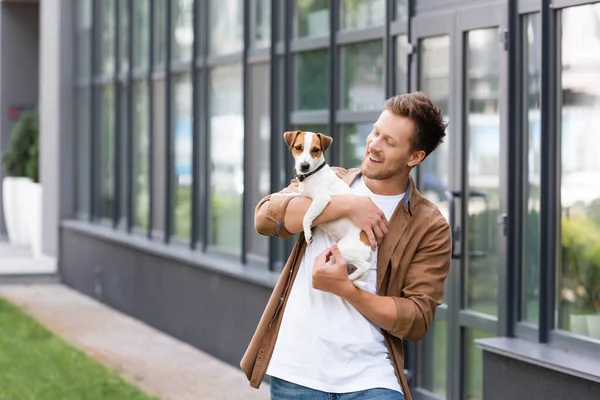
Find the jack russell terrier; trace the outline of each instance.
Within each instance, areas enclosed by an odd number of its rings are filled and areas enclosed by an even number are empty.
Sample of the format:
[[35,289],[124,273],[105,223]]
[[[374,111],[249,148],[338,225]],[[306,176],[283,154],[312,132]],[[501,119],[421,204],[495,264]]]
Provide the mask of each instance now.
[[[284,138],[295,159],[296,178],[299,182],[298,192],[290,195],[295,196],[303,196],[311,198],[312,202],[303,219],[303,227],[306,243],[312,243],[312,234],[311,227],[313,222],[323,211],[331,200],[331,195],[352,193],[350,187],[338,177],[325,161],[324,153],[334,140],[330,137],[319,133],[296,131],[289,131],[284,133]],[[372,265],[374,254],[366,233],[359,228],[348,218],[343,218],[327,223],[318,225],[315,229],[321,229],[337,242],[339,250],[349,267],[349,278],[356,287],[364,288],[366,284],[361,278],[365,278]],[[328,265],[332,265],[335,260],[329,260]]]

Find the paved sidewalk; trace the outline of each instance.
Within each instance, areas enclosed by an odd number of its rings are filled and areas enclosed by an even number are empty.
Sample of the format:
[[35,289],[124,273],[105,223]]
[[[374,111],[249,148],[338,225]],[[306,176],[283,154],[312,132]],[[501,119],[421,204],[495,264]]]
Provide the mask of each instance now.
[[0,286],[0,296],[16,304],[46,327],[106,365],[119,370],[124,378],[140,387],[148,393],[165,400],[240,400],[269,399],[268,385],[263,383],[260,390],[250,388],[244,375],[240,370],[119,312],[108,307],[63,285],[50,284],[46,285],[10,285]]

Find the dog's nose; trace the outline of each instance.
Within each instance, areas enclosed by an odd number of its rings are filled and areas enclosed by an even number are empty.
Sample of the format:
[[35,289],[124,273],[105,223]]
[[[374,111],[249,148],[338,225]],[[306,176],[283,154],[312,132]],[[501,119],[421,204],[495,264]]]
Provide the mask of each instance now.
[[308,171],[309,167],[310,167],[309,163],[303,162],[305,163],[301,163],[300,168],[302,172],[304,172]]

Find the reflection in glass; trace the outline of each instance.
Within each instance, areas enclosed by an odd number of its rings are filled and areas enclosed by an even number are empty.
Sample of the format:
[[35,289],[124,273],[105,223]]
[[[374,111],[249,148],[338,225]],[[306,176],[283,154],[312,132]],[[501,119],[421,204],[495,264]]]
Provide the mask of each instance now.
[[129,65],[129,46],[130,42],[129,33],[129,7],[130,1],[120,1],[119,4],[120,9],[119,20],[119,38],[120,42],[119,46],[120,58],[120,67],[122,72],[127,72]]
[[499,214],[500,160],[499,74],[499,65],[497,28],[470,31],[467,37],[468,49],[467,53],[468,135],[468,181],[467,200],[468,216],[466,237],[467,243],[467,252],[465,282],[466,308],[488,314],[497,315],[498,273],[500,263],[498,218]]
[[161,64],[165,63],[166,59],[167,21],[167,12],[168,0],[154,0],[154,50],[154,64]]
[[146,81],[141,81],[135,85],[134,100],[134,113],[133,130],[134,128],[133,151],[133,196],[134,200],[133,211],[133,225],[144,230],[148,228],[148,222],[150,201],[149,184],[149,141],[150,137],[149,126],[149,106],[148,85]]
[[152,190],[151,194],[152,198],[152,236],[156,238],[164,238],[166,222],[166,215],[165,211],[166,195],[165,175],[167,168],[165,153],[166,141],[166,111],[165,78],[153,80],[152,111],[152,162],[151,166],[152,170]]
[[91,53],[92,45],[91,41],[92,37],[92,0],[81,0],[77,2],[77,26],[76,39],[77,47],[76,54],[77,60],[76,69],[78,77],[90,77],[92,73],[91,68]]
[[386,4],[385,0],[343,0],[340,2],[341,8],[341,29],[344,30],[361,29],[370,27],[383,25],[385,21],[385,8]]
[[419,381],[418,386],[426,389],[445,398],[446,392],[447,370],[447,322],[437,316],[435,321],[425,337],[420,344],[420,368],[418,376]]
[[466,347],[466,400],[482,400],[483,396],[483,368],[482,351],[476,345],[475,340],[489,338],[494,336],[483,332],[469,329],[465,333]]
[[295,78],[294,99],[294,108],[297,110],[309,110],[328,109],[329,105],[329,56],[328,49],[297,53],[294,57],[294,74]]
[[[252,48],[260,48],[269,47],[271,42],[271,0],[252,0],[251,14],[251,38],[250,43]],[[283,7],[282,3],[279,7]]]
[[241,252],[242,224],[242,196],[244,191],[243,180],[243,156],[244,126],[242,96],[243,85],[241,64],[214,67],[211,72],[210,111],[211,175],[210,179],[211,187],[210,244],[224,250],[237,253]]
[[122,226],[127,226],[129,216],[128,213],[128,202],[127,193],[130,186],[128,166],[129,151],[128,146],[129,120],[130,116],[127,103],[129,87],[126,85],[122,85],[119,91],[120,97],[119,103],[120,113],[118,116],[118,131],[116,132],[119,149],[118,162],[117,179],[119,187],[118,199],[119,203],[118,218]]
[[400,94],[407,93],[408,89],[408,83],[407,79],[408,75],[408,40],[407,35],[399,35],[396,39],[396,83],[395,81],[396,89],[396,94]]
[[564,9],[562,13],[562,32],[560,53],[562,61],[561,80],[562,84],[561,133],[561,187],[560,210],[562,218],[560,229],[561,245],[559,255],[558,295],[559,315],[558,328],[600,339],[600,158],[597,153],[600,148],[600,39],[598,35],[598,17],[600,13],[600,3]]
[[101,3],[100,26],[100,32],[99,32],[101,43],[100,47],[101,55],[99,60],[100,64],[100,70],[105,74],[110,74],[114,73],[116,67],[115,62],[115,45],[116,23],[115,19],[116,13],[114,0],[106,0]]
[[114,117],[115,97],[114,90],[112,85],[105,85],[101,91],[102,96],[101,111],[101,131],[100,168],[100,216],[107,219],[112,219],[114,215],[115,189],[115,154],[114,150],[115,134],[115,121]]
[[242,0],[210,0],[210,54],[225,54],[237,52],[243,50],[243,36],[244,32],[243,15],[243,4]]
[[179,61],[188,61],[192,59],[193,45],[194,41],[193,22],[194,10],[193,8],[194,0],[176,0],[172,3],[173,5],[173,59]]
[[380,110],[385,99],[383,42],[379,40],[374,41],[348,45],[341,47],[341,95],[342,99],[341,106],[342,109],[360,110]]
[[[248,106],[250,107],[248,115],[250,119],[249,143],[251,147],[250,156],[249,187],[246,191],[250,198],[251,212],[247,213],[247,237],[250,254],[260,256],[265,262],[268,257],[268,237],[257,235],[254,226],[254,208],[261,199],[270,193],[270,139],[271,131],[269,106],[270,70],[268,62],[250,65],[250,75],[248,91],[250,97]],[[284,140],[278,134],[277,140]]]
[[330,33],[329,0],[297,0],[295,3],[294,25],[293,29],[294,37],[305,37],[328,36]]
[[134,17],[133,21],[134,25],[133,44],[133,56],[134,68],[141,67],[147,67],[149,62],[149,35],[150,23],[149,19],[150,5],[150,0],[137,0],[134,2]]
[[86,215],[90,215],[90,195],[91,191],[90,178],[90,172],[91,165],[89,157],[90,152],[91,132],[91,114],[90,110],[91,102],[91,89],[88,85],[77,89],[76,94],[76,135],[77,151],[75,155],[77,163],[77,211]]
[[340,154],[341,158],[341,166],[346,169],[360,167],[365,155],[366,149],[366,140],[373,129],[373,123],[365,123],[361,124],[348,124],[340,126],[341,150]]
[[175,77],[174,88],[174,111],[173,115],[174,131],[173,137],[174,165],[173,193],[174,199],[174,222],[173,231],[176,236],[181,239],[189,240],[191,236],[192,210],[191,204],[192,200],[192,151],[193,147],[192,86],[190,73],[185,73]]
[[[439,107],[446,121],[448,121],[449,111],[448,106],[450,94],[450,41],[449,36],[439,36],[420,40],[419,69],[419,89],[427,95],[435,106]],[[449,219],[449,203],[445,193],[449,185],[449,174],[450,168],[448,134],[443,143],[421,163],[419,171],[421,184],[420,190],[428,199],[437,205],[444,216]]]
[[524,163],[525,191],[525,208],[526,216],[523,222],[523,237],[522,300],[521,305],[522,319],[537,325],[539,310],[539,245],[539,227],[541,158],[540,149],[541,142],[540,133],[540,100],[541,40],[541,16],[538,12],[524,17],[524,33],[523,56],[524,60],[523,85],[524,112],[527,117],[523,119],[523,126],[525,142],[526,158]]
[[397,20],[405,21],[408,19],[409,13],[409,0],[396,0],[397,8]]

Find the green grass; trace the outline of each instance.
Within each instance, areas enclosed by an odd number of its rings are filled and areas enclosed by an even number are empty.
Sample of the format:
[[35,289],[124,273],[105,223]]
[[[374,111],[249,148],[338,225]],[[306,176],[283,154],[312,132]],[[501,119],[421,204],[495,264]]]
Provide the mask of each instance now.
[[107,400],[111,399],[144,400],[155,399],[144,394],[137,388],[124,381],[119,374],[108,369],[83,353],[72,347],[37,323],[14,306],[0,298],[0,400]]

